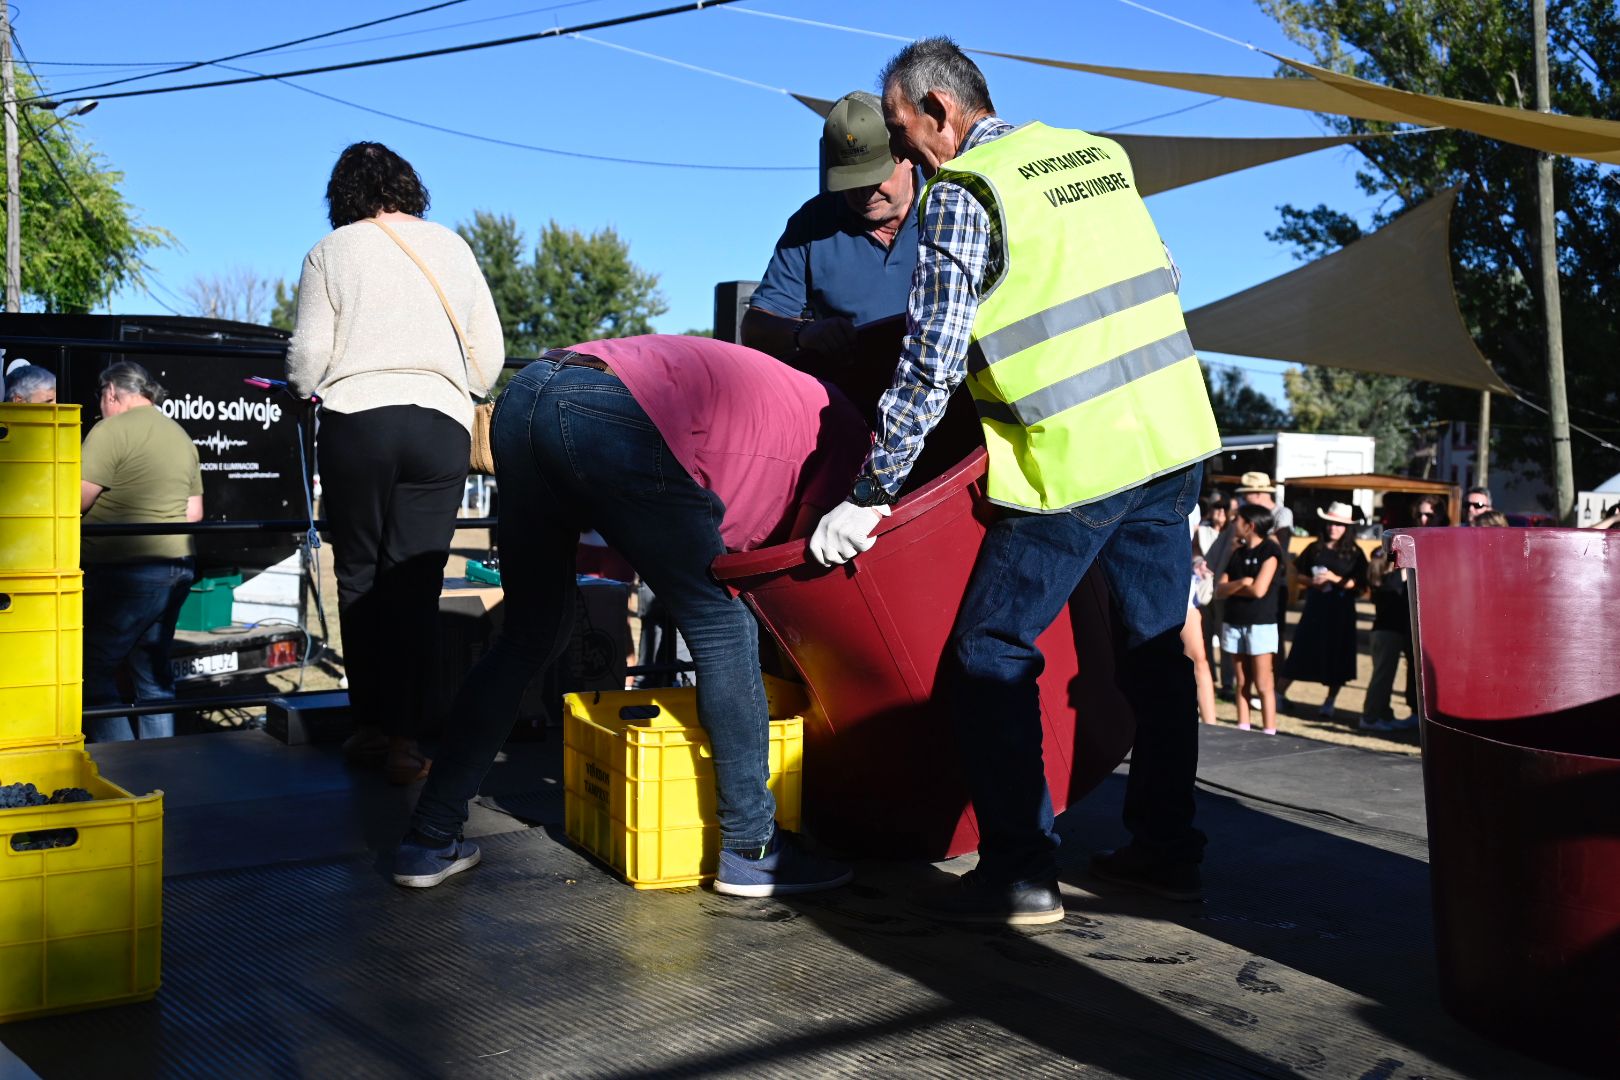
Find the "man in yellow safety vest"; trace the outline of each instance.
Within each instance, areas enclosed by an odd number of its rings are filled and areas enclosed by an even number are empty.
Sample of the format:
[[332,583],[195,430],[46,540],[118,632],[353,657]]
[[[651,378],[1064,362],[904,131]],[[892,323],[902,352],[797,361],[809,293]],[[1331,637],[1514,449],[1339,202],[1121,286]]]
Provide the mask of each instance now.
[[1117,673],[1138,724],[1124,811],[1131,844],[1092,858],[1094,875],[1178,899],[1200,898],[1203,834],[1193,826],[1197,741],[1195,676],[1180,643],[1192,570],[1188,516],[1199,496],[1203,460],[1220,451],[1219,435],[1178,301],[1179,276],[1141,199],[1125,152],[1110,139],[1033,123],[1017,128],[996,117],[982,73],[948,38],[930,38],[909,44],[884,67],[883,106],[895,152],[916,161],[930,180],[920,200],[919,260],[908,304],[908,330],[892,385],[880,401],[878,439],[846,501],[822,519],[810,544],[813,555],[828,566],[864,552],[952,393],[964,381],[978,409],[989,456],[987,495],[1001,509],[986,536],[949,644],[959,743],[980,830],[979,868],[923,905],[942,919],[1019,925],[1061,920],[1052,802],[1043,777],[1037,640],[1095,561],[1107,577],[1127,639]]

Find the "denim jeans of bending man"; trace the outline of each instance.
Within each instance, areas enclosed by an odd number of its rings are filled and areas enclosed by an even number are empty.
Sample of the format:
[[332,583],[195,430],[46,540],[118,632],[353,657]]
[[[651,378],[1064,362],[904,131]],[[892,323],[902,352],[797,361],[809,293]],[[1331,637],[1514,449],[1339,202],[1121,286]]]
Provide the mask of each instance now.
[[[87,707],[125,703],[117,684],[118,669],[127,662],[137,704],[175,698],[170,656],[178,615],[195,576],[192,559],[90,564],[85,573],[84,652],[84,699]],[[84,724],[87,742],[104,742],[166,737],[174,735],[174,714],[164,713],[134,717],[118,716],[93,719]]]
[[724,510],[718,498],[691,479],[625,386],[608,373],[545,359],[530,365],[514,378],[497,405],[491,428],[501,500],[499,538],[504,596],[503,628],[458,692],[444,743],[415,811],[412,828],[429,839],[458,836],[468,808],[516,718],[522,693],[533,676],[561,656],[570,637],[576,606],[575,551],[581,531],[593,527],[630,562],[672,613],[690,648],[696,666],[698,714],[712,746],[722,846],[743,849],[762,846],[772,836],[775,805],[768,788],[768,714],[759,668],[756,623],[746,607],[709,576],[710,562],[725,551],[718,531]]
[[980,831],[980,872],[989,880],[1010,882],[1051,878],[1056,872],[1057,839],[1042,758],[1043,727],[1037,681],[1045,663],[1034,641],[1053,621],[1094,563],[1105,573],[1123,638],[1116,646],[1116,682],[1135,714],[1136,729],[1123,813],[1134,847],[1151,857],[1179,863],[1200,862],[1205,838],[1193,825],[1198,736],[1196,690],[1192,665],[1183,653],[1179,635],[1185,619],[1191,551],[1188,516],[1198,497],[1202,466],[1195,465],[1102,500],[1050,515],[1004,511],[989,527],[952,634],[951,654],[955,663],[957,734]]

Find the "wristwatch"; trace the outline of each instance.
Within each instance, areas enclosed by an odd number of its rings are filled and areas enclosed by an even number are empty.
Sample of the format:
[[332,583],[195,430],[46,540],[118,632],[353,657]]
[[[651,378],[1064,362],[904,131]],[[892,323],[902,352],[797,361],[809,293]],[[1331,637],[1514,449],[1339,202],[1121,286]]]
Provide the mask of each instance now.
[[865,507],[893,504],[896,498],[885,490],[871,473],[864,472],[854,481],[848,501],[856,505]]

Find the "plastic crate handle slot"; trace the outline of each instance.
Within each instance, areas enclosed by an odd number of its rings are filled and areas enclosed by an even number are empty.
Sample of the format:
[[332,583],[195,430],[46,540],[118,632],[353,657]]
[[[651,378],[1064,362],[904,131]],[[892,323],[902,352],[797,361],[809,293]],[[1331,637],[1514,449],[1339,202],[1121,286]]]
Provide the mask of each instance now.
[[28,852],[59,849],[75,846],[79,840],[79,831],[75,828],[62,828],[17,833],[10,838],[9,847],[14,852]]
[[0,593],[0,612],[8,611],[12,605],[12,599],[10,594]]
[[647,721],[656,719],[663,711],[662,707],[656,704],[645,704],[643,705],[627,705],[620,708],[619,713],[620,719],[627,722]]
[[0,422],[0,442],[7,441],[9,437],[9,425]]

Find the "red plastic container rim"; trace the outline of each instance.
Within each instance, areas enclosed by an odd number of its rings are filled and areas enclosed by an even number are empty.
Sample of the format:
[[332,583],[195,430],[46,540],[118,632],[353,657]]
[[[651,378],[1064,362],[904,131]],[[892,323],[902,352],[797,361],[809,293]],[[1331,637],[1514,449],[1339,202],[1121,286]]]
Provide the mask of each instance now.
[[[982,446],[975,449],[956,466],[899,501],[888,517],[881,519],[873,531],[873,536],[880,536],[903,526],[950,499],[985,474],[987,467],[987,452]],[[807,538],[754,550],[721,556],[713,562],[711,569],[715,577],[722,582],[791,570],[808,564],[819,570],[824,569],[810,559]]]

